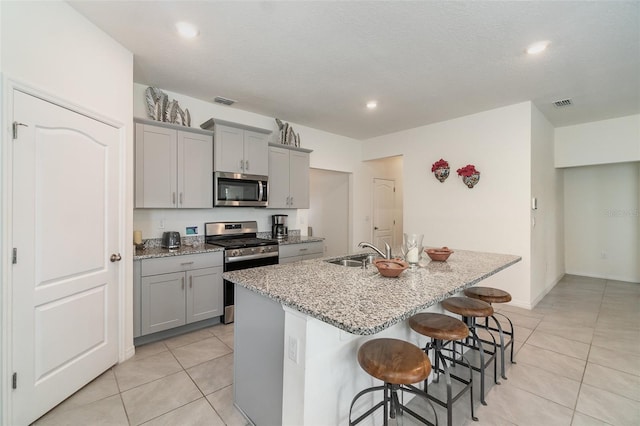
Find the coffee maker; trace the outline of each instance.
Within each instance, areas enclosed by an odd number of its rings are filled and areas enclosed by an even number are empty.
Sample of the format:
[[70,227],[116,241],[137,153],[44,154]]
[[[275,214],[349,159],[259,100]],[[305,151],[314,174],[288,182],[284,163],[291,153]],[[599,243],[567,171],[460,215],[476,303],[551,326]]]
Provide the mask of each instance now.
[[287,221],[288,215],[279,214],[277,215],[272,215],[272,238],[281,239],[286,238],[288,234]]

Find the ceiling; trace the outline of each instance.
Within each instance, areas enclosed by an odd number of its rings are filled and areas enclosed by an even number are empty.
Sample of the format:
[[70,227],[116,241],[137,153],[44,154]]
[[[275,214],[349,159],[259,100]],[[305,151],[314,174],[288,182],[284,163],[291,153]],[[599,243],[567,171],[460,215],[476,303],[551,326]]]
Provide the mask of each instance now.
[[[231,108],[250,111],[349,137],[364,139],[525,101],[532,100],[555,127],[640,113],[640,1],[601,1],[455,1],[334,1],[243,2],[235,1],[70,1],[70,5],[134,53],[134,81],[210,102],[216,95],[238,100]],[[200,36],[193,40],[179,39],[173,25],[182,20],[191,22],[200,28]],[[548,50],[537,56],[526,55],[525,47],[541,39],[550,41]],[[574,105],[558,109],[552,102],[570,97]],[[377,99],[378,109],[366,110],[365,103]]]

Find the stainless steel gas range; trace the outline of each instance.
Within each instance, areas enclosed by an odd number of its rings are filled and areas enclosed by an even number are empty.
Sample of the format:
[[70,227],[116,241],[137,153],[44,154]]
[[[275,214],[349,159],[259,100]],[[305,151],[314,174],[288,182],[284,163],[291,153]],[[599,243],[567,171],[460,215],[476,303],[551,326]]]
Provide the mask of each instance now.
[[[215,222],[205,223],[205,243],[209,244],[224,247],[224,272],[275,264],[279,263],[279,248],[277,240],[257,237],[257,221],[244,221],[242,222]],[[224,324],[234,322],[234,284],[224,279]]]

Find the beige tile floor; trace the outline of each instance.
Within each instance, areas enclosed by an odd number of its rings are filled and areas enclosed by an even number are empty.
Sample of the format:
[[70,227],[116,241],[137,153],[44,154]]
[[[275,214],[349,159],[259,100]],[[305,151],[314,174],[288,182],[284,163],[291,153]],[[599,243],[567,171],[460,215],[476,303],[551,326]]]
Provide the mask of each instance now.
[[[455,425],[481,426],[488,425],[571,425],[580,426],[603,425],[629,426],[640,424],[640,284],[636,284],[567,275],[532,311],[496,304],[496,309],[509,316],[516,327],[516,365],[507,364],[507,380],[500,380],[501,385],[493,385],[492,373],[487,375],[487,406],[474,404],[479,422],[471,422],[468,399],[464,396],[455,405],[453,420]],[[233,326],[219,325],[137,348],[133,358],[109,370],[37,421],[35,425],[246,425],[246,421],[232,404],[232,370]],[[440,424],[446,424],[446,411],[436,406]],[[430,386],[429,391],[441,396],[444,388],[439,384]],[[409,406],[424,413],[424,404],[414,400]],[[409,425],[416,424],[405,416],[393,423]]]

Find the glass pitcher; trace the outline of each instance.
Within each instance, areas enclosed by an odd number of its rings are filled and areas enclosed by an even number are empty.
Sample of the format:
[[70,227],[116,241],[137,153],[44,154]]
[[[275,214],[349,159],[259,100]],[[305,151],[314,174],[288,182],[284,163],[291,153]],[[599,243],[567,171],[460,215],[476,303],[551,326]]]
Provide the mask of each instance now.
[[423,248],[422,244],[423,242],[423,234],[415,234],[403,233],[403,240],[402,251],[405,260],[412,268],[418,265],[421,255]]

